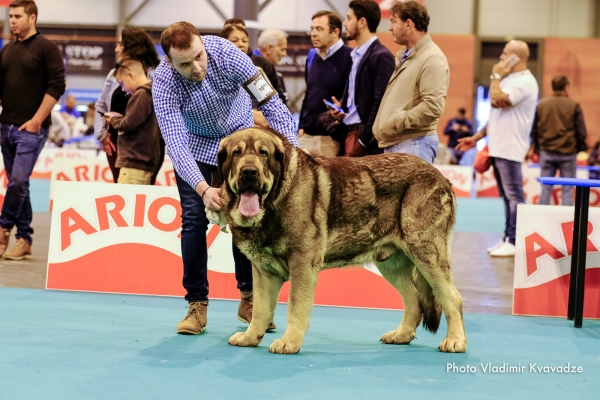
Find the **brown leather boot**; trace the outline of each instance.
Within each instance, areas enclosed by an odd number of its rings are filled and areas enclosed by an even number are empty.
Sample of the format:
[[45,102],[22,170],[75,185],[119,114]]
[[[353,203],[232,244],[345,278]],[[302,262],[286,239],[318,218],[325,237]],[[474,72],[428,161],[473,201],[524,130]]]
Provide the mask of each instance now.
[[207,322],[207,305],[200,302],[191,302],[189,306],[188,312],[186,316],[177,326],[177,333],[182,334],[199,334],[204,332],[206,328]]
[[[253,298],[252,292],[241,292],[241,300],[239,305],[237,318],[241,321],[249,324],[252,320],[253,304],[252,302]],[[267,332],[276,329],[276,326],[272,321],[267,328]]]
[[19,260],[28,259],[32,258],[31,245],[27,241],[22,238],[19,238],[12,249],[4,254],[4,258],[12,260]]
[[11,229],[7,229],[3,228],[0,227],[0,257],[2,257],[6,251],[9,242],[11,231]]

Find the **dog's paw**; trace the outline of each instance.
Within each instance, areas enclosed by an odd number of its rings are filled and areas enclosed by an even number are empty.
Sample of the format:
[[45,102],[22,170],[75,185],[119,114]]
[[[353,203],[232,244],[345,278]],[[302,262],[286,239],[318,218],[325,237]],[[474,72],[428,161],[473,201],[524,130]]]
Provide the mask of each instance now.
[[297,354],[300,350],[301,344],[297,345],[289,341],[282,339],[276,339],[271,345],[269,349],[269,353],[282,354]]
[[467,346],[467,342],[465,338],[458,339],[452,338],[446,338],[442,341],[438,347],[439,350],[443,352],[458,353],[462,353],[466,352]]
[[245,332],[238,332],[233,335],[229,339],[228,343],[233,346],[248,347],[255,347],[262,341],[262,336],[259,337],[250,335]]
[[398,330],[394,330],[384,334],[379,340],[385,344],[409,344],[416,336],[416,332],[403,332]]

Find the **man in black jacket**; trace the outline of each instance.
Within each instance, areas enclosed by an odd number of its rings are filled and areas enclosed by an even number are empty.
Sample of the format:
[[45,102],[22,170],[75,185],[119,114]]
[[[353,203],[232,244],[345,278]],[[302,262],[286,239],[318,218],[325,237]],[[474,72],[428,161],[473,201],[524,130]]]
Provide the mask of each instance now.
[[[4,255],[7,259],[20,260],[31,257],[32,229],[32,211],[29,190],[29,180],[35,164],[48,136],[48,130],[51,123],[50,113],[65,91],[65,75],[62,55],[56,44],[45,38],[36,30],[37,10],[35,2],[30,0],[15,0],[9,6],[10,26],[16,40],[5,45],[0,52],[0,99],[3,109],[0,115],[1,139],[1,148],[8,181],[8,186],[0,217],[0,256]],[[16,242],[14,248],[5,253],[12,229],[17,225]]]
[[332,114],[336,119],[341,119],[348,129],[348,133],[345,142],[345,155],[354,157],[382,153],[372,132],[372,127],[389,80],[395,68],[395,59],[391,52],[379,42],[375,33],[381,19],[381,12],[378,4],[373,0],[354,0],[349,3],[349,8],[344,25],[347,31],[347,38],[356,41],[357,46],[351,53],[353,64],[341,102],[334,97],[332,102],[345,110],[344,114],[332,109]]

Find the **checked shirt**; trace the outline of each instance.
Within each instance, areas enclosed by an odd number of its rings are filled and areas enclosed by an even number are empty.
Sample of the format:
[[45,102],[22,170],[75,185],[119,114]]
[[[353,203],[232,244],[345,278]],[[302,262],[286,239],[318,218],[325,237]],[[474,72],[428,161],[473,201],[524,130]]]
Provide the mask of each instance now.
[[[191,82],[183,78],[164,58],[155,71],[152,92],[155,111],[168,153],[178,174],[194,188],[204,179],[195,161],[217,166],[217,154],[221,140],[236,131],[254,126],[251,99],[242,85],[258,72],[251,59],[227,40],[214,36],[203,36],[202,40],[207,53],[208,63],[206,77],[200,82]],[[276,95],[260,108],[273,129],[281,133],[294,145],[298,146],[297,131],[294,120],[285,106]]]

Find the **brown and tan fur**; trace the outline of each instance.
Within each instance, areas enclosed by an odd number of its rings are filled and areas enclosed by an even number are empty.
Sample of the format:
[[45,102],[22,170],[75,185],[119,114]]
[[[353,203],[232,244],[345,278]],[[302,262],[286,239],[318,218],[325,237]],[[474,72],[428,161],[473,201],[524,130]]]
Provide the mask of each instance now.
[[[218,156],[218,169],[224,181],[222,193],[223,211],[232,231],[234,242],[253,263],[254,307],[253,318],[246,332],[238,332],[229,338],[229,344],[239,346],[258,346],[272,318],[282,284],[289,279],[288,324],[283,337],[274,341],[269,348],[272,353],[298,353],[308,328],[318,274],[321,270],[374,262],[384,278],[396,288],[403,298],[405,309],[403,318],[398,328],[384,334],[380,340],[387,344],[409,344],[416,336],[416,329],[422,320],[425,328],[436,333],[443,309],[448,323],[448,333],[438,348],[445,352],[465,352],[467,345],[462,314],[462,299],[453,283],[450,267],[450,244],[456,209],[455,199],[450,183],[434,167],[412,155],[390,154],[359,158],[328,158],[314,157],[294,147],[280,135],[266,130],[252,128],[237,132],[222,141]],[[247,218],[238,211],[239,195],[249,187],[258,188],[261,212],[256,216]]]

